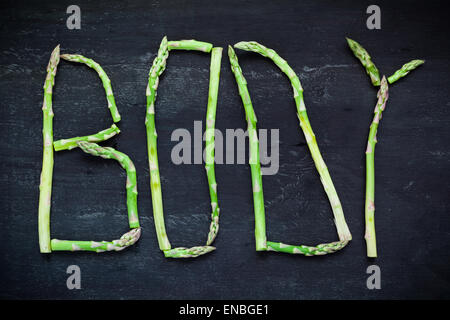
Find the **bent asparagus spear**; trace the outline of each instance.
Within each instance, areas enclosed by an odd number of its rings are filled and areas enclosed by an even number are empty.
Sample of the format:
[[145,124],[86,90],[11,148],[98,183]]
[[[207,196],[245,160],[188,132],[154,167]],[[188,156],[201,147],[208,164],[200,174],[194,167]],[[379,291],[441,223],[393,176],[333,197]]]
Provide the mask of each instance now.
[[79,141],[78,145],[84,152],[107,159],[112,159],[118,161],[121,166],[126,170],[127,176],[126,184],[127,196],[127,206],[129,226],[131,230],[120,237],[120,239],[111,241],[78,241],[51,239],[51,247],[53,251],[91,251],[95,252],[116,251],[122,250],[129,246],[133,245],[139,238],[141,234],[141,230],[138,217],[137,204],[137,189],[136,170],[134,164],[127,155],[110,147],[101,147],[97,144],[84,141]]
[[346,38],[350,48],[355,56],[357,57],[365,68],[371,79],[374,86],[381,86],[377,94],[378,100],[374,112],[374,117],[371,124],[368,139],[366,151],[366,188],[365,211],[365,237],[368,257],[377,257],[377,251],[375,227],[374,217],[375,207],[375,183],[374,158],[375,144],[378,142],[376,136],[379,123],[388,98],[388,82],[391,84],[408,74],[408,73],[424,63],[424,60],[413,60],[405,64],[387,79],[383,76],[381,82],[375,80],[379,78],[378,70],[375,66],[366,50],[357,42],[351,39]]
[[[77,54],[64,54],[60,57],[68,61],[83,63],[92,68],[97,72],[103,84],[105,91],[109,109],[114,122],[119,122],[121,118],[116,105],[111,85],[110,79],[100,65],[93,60]],[[70,150],[77,147],[77,143],[80,141],[99,142],[107,140],[120,132],[119,128],[114,123],[111,127],[94,134],[86,136],[63,139],[54,142],[54,147],[55,151]]]
[[111,81],[103,69],[98,63],[93,60],[78,54],[62,54],[61,58],[68,61],[80,63],[83,63],[93,69],[97,72],[101,80],[104,87],[108,104],[109,109],[114,122],[116,123],[120,121],[121,117],[118,111],[115,101],[111,85]]
[[259,144],[256,132],[256,117],[253,110],[245,79],[239,66],[237,58],[231,46],[229,48],[229,56],[232,69],[236,79],[243,102],[246,113],[248,125],[251,155],[249,162],[251,166],[254,201],[256,250],[261,251],[268,250],[296,254],[303,254],[309,256],[332,253],[345,247],[352,238],[351,234],[346,223],[341,204],[327,168],[320,153],[316,140],[307,116],[305,105],[303,99],[303,89],[298,78],[295,73],[285,60],[280,57],[275,51],[264,46],[256,42],[253,41],[249,42],[240,42],[234,45],[237,48],[258,53],[271,59],[288,77],[293,88],[294,98],[297,108],[297,115],[299,119],[301,128],[305,136],[310,151],[322,183],[331,205],[335,220],[339,241],[315,246],[291,245],[266,241],[266,237],[264,215],[264,206],[262,184],[259,161]]
[[[146,92],[147,100],[147,109],[145,121],[147,136],[147,142],[150,173],[150,183],[152,198],[153,212],[155,225],[159,246],[166,258],[189,258],[201,256],[216,249],[210,245],[214,240],[218,231],[219,208],[217,198],[217,184],[215,179],[214,164],[214,128],[220,72],[221,48],[212,48],[212,44],[207,43],[194,40],[168,41],[165,36],[161,42],[157,57],[154,60],[150,70],[148,84]],[[155,103],[157,90],[159,82],[159,77],[165,69],[169,51],[174,49],[189,50],[194,50],[206,52],[211,52],[211,63],[210,86],[206,120],[207,124],[206,133],[206,168],[210,192],[211,204],[212,209],[211,218],[212,219],[206,245],[189,248],[180,247],[172,249],[165,229],[163,209],[163,204],[157,152],[157,136],[155,124]]]

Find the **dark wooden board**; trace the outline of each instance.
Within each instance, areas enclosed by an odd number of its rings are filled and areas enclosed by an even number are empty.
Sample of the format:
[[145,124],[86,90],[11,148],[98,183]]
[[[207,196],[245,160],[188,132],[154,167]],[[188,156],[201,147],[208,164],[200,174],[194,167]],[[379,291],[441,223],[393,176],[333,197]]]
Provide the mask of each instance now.
[[[194,1],[81,1],[81,30],[68,30],[66,25],[68,1],[1,2],[0,37],[0,297],[10,299],[272,299],[369,299],[450,298],[450,205],[449,201],[450,69],[448,11],[437,1],[378,1],[382,14],[382,30],[367,30],[366,25],[368,1]],[[291,64],[303,83],[308,115],[339,195],[354,241],[338,254],[313,258],[270,253],[257,253],[254,249],[254,222],[249,165],[216,165],[221,213],[220,231],[215,252],[194,260],[167,260],[158,249],[152,214],[144,123],[147,74],[164,34],[173,40],[193,38],[224,47],[242,40],[255,40],[274,49]],[[63,53],[79,53],[99,61],[111,79],[122,121],[120,135],[104,143],[130,155],[138,170],[138,207],[144,235],[136,245],[117,254],[63,253],[39,254],[37,227],[38,191],[42,152],[42,87],[50,51],[59,43]],[[280,129],[280,168],[277,175],[263,177],[269,240],[308,244],[337,240],[331,211],[297,121],[291,87],[286,77],[268,60],[256,54],[237,52],[248,83],[261,129]],[[170,159],[172,131],[179,127],[193,131],[193,122],[205,119],[209,72],[209,55],[186,52],[172,52],[160,84],[156,109],[158,142],[167,229],[173,246],[202,245],[208,232],[210,207],[203,165],[174,165]],[[127,230],[124,172],[116,163],[73,151],[55,154],[51,224],[52,237],[93,240],[113,239]],[[346,46],[346,35],[364,44],[382,73],[391,74],[404,63],[415,58],[425,58],[426,64],[393,86],[379,131],[376,155],[376,225],[380,258],[372,260],[365,258],[364,225],[365,145],[377,94],[361,66]],[[63,61],[58,69],[54,97],[54,139],[96,132],[112,125],[101,83],[94,70]],[[221,130],[246,127],[241,100],[224,50],[216,126]],[[381,290],[366,289],[366,268],[374,263],[381,268]],[[66,268],[73,263],[81,268],[82,290],[68,290]]]

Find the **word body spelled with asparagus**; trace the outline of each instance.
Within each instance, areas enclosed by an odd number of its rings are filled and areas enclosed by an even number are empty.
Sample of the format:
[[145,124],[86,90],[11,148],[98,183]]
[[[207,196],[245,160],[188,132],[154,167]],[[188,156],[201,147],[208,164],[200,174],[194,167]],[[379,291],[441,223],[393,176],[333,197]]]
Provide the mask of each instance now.
[[[109,252],[120,251],[134,244],[140,239],[141,231],[137,208],[137,174],[135,166],[129,156],[111,147],[103,147],[98,144],[120,133],[117,124],[121,119],[114,97],[110,79],[98,62],[78,54],[61,54],[59,44],[51,54],[44,83],[44,99],[42,107],[43,121],[43,156],[39,190],[38,225],[40,251],[45,254],[54,251],[70,251]],[[218,198],[218,185],[215,174],[215,163],[223,163],[223,136],[220,131],[215,129],[219,84],[223,49],[206,42],[191,40],[170,41],[164,36],[150,68],[146,90],[146,110],[144,123],[146,131],[150,185],[155,230],[159,247],[166,258],[193,258],[213,252],[216,248],[212,245],[218,234],[220,209]],[[210,72],[208,98],[205,120],[206,126],[204,132],[200,121],[194,122],[194,164],[204,161],[211,208],[207,213],[211,219],[209,231],[201,245],[188,248],[171,246],[165,227],[162,192],[158,158],[157,136],[155,115],[157,91],[160,79],[166,67],[169,54],[173,50],[192,50],[204,53],[210,57]],[[249,143],[249,160],[255,222],[255,251],[266,251],[313,256],[330,254],[341,250],[348,245],[352,237],[344,216],[343,208],[327,167],[321,153],[307,113],[303,95],[303,88],[297,75],[285,60],[273,50],[255,41],[245,41],[234,44],[235,48],[260,54],[274,63],[288,78],[292,87],[296,109],[289,111],[292,116],[296,115],[302,132],[332,211],[338,237],[337,241],[315,245],[286,244],[267,240],[266,233],[264,194],[262,179],[263,174],[277,174],[279,165],[278,145],[279,135],[278,130],[271,130],[271,157],[268,156],[267,132],[257,129],[257,119],[245,78],[233,47],[228,46],[228,58],[242,102],[248,130],[226,131],[227,152],[226,164],[234,163],[234,140],[238,140],[237,163],[245,163],[245,138]],[[54,151],[59,152],[64,150],[74,150],[102,158],[115,160],[126,172],[126,200],[129,230],[117,239],[110,241],[90,241],[50,239],[50,218],[54,157]],[[95,133],[53,141],[53,89],[60,59],[84,65],[96,71],[105,89],[106,101],[113,123],[111,127]],[[367,51],[357,42],[347,38],[348,46],[364,67],[373,85],[379,87],[373,119],[370,128],[366,151],[366,198],[365,213],[367,253],[369,257],[377,257],[374,217],[375,206],[374,171],[374,154],[377,130],[389,95],[389,86],[422,64],[424,60],[413,60],[405,64],[389,77],[381,76]],[[174,164],[191,163],[191,139],[189,131],[177,128],[172,134],[171,140],[180,142],[172,149],[171,157]],[[259,307],[231,306],[223,311],[239,314],[253,314],[260,311]],[[188,314],[204,314],[210,316],[213,308],[187,306],[179,311]],[[79,28],[79,6],[70,6],[74,11],[69,28]],[[379,15],[372,18],[374,29],[379,25]],[[380,7],[372,6],[375,16]],[[201,147],[205,140],[205,150]],[[271,165],[263,169],[264,164]],[[380,286],[375,282],[375,289]]]

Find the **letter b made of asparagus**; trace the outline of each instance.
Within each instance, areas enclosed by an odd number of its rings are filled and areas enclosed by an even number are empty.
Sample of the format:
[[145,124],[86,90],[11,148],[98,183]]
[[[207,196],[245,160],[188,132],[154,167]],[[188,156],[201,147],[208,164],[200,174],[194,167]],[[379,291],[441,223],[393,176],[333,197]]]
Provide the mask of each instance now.
[[[45,254],[54,251],[90,251],[95,252],[120,251],[137,242],[141,234],[137,208],[137,189],[136,170],[132,161],[127,155],[109,147],[102,147],[94,143],[104,141],[111,138],[120,132],[119,128],[114,124],[110,127],[97,133],[85,136],[63,139],[53,142],[53,118],[52,99],[53,89],[58,64],[61,58],[68,61],[85,64],[97,72],[103,84],[109,109],[114,123],[120,122],[121,118],[115,102],[110,80],[100,65],[93,60],[77,54],[68,54],[60,55],[60,49],[59,44],[52,52],[47,69],[47,74],[44,85],[43,120],[43,159],[41,175],[38,222],[40,251]],[[54,156],[53,151],[70,150],[78,147],[87,153],[107,159],[116,160],[126,171],[127,176],[126,183],[127,205],[129,226],[131,230],[122,235],[119,239],[110,241],[90,241],[50,239],[50,218],[52,183]]]

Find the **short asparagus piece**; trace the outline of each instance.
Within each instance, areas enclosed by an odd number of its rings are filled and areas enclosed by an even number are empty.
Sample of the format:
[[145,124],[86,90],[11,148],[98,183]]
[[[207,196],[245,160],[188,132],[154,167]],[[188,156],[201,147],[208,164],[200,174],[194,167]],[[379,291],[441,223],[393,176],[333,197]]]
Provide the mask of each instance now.
[[[154,107],[159,80],[159,77],[165,69],[169,51],[169,49],[174,49],[195,50],[207,52],[211,51],[212,45],[210,44],[193,40],[185,40],[168,42],[165,36],[160,45],[157,57],[154,60],[149,73],[149,79],[146,92],[147,100],[147,109],[145,121],[147,136],[148,155],[150,171],[150,182],[152,198],[154,220],[159,246],[164,253],[165,257],[178,258],[196,257],[216,249],[209,245],[214,239],[218,230],[218,221],[219,209],[217,203],[217,195],[216,193],[217,183],[215,183],[214,166],[208,176],[208,180],[210,184],[210,191],[213,223],[211,225],[206,246],[187,248],[182,247],[172,249],[166,233],[164,220],[162,194],[157,153],[157,136],[155,124],[155,107]],[[209,97],[207,118],[208,128],[212,128],[207,135],[207,146],[212,146],[212,151],[214,151],[214,130],[215,110],[217,102],[217,93],[219,81],[221,50],[213,50],[213,54],[211,70],[215,73],[211,76],[210,93]],[[207,156],[210,162],[212,157],[212,166],[214,162],[214,153],[212,152]],[[208,162],[206,167],[208,172]]]
[[107,140],[119,133],[120,133],[120,129],[114,124],[109,128],[101,131],[95,134],[80,137],[76,137],[68,139],[62,139],[54,142],[53,144],[55,151],[70,150],[77,147],[77,143],[81,141],[94,142],[99,142]]
[[51,197],[52,187],[53,165],[53,120],[54,114],[52,108],[52,93],[58,64],[60,60],[60,46],[56,46],[51,55],[47,68],[47,74],[44,85],[44,99],[42,108],[43,114],[43,128],[42,132],[43,136],[43,154],[42,169],[40,179],[40,187],[38,223],[40,252],[43,253],[47,253],[51,252],[50,235],[50,219]]
[[182,40],[178,41],[169,41],[168,44],[168,50],[189,50],[200,51],[208,53],[212,50],[213,46],[211,43],[204,42],[193,40]]
[[215,250],[215,247],[209,246],[195,246],[197,247],[186,248],[182,247],[174,248],[169,250],[165,250],[163,255],[167,258],[194,258],[212,251]]
[[426,61],[422,60],[412,60],[404,65],[392,75],[388,78],[389,85],[395,82],[401,78],[405,76],[411,71],[415,69]]
[[65,240],[52,239],[51,241],[52,251],[90,251],[99,253],[103,252],[112,251],[120,251],[132,245],[138,241],[140,237],[141,233],[141,228],[136,228],[131,230],[123,235],[118,240],[106,241],[87,241]]
[[93,60],[78,54],[64,54],[60,56],[65,60],[73,62],[83,63],[92,68],[97,72],[101,79],[105,90],[109,109],[114,122],[116,123],[120,121],[121,117],[118,111],[115,101],[111,85],[111,81],[103,69],[98,63]]
[[267,251],[273,251],[292,254],[302,254],[306,256],[313,256],[330,254],[340,250],[347,245],[348,241],[339,241],[317,245],[316,247],[301,245],[290,245],[281,243],[277,243],[268,241],[267,244]]
[[259,163],[258,155],[259,151],[257,147],[258,143],[256,132],[256,126],[252,123],[253,119],[256,125],[256,120],[249,95],[246,86],[246,82],[239,68],[237,59],[231,47],[229,49],[229,53],[232,70],[235,75],[246,113],[248,128],[253,128],[249,132],[251,152],[250,164],[252,168],[252,180],[254,197],[255,215],[255,235],[257,239],[257,250],[267,250],[309,255],[320,255],[334,252],[343,248],[352,238],[351,234],[346,223],[341,204],[326,166],[321,155],[313,132],[307,116],[305,105],[303,99],[303,89],[297,76],[284,59],[281,58],[275,51],[253,41],[251,42],[238,42],[235,47],[243,50],[256,52],[271,59],[289,78],[293,87],[294,97],[297,108],[297,115],[299,119],[301,128],[304,134],[313,159],[320,176],[321,181],[328,197],[333,211],[336,226],[340,241],[326,244],[321,244],[315,247],[303,246],[293,246],[267,241],[264,249],[265,234],[264,207],[262,192],[262,184],[260,170],[259,166],[251,163],[254,162]]
[[[362,63],[370,77],[374,86],[381,85],[377,95],[378,99],[374,112],[375,114],[372,123],[371,122],[366,152],[366,190],[365,213],[365,222],[366,228],[365,235],[368,257],[377,257],[377,251],[375,227],[374,217],[375,207],[375,186],[374,157],[375,145],[377,142],[376,135],[379,123],[388,98],[388,82],[391,84],[408,74],[408,73],[424,63],[424,60],[413,60],[405,64],[391,76],[387,79],[383,76],[381,82],[373,81],[374,77],[378,77],[378,71],[375,66],[371,61],[368,53],[362,46],[352,39],[346,38],[350,48],[354,54]],[[373,71],[376,70],[376,75]]]
[[375,86],[379,86],[380,84],[380,79],[379,72],[375,65],[372,61],[370,56],[366,50],[357,42],[351,39],[347,38],[346,38],[349,46],[352,51],[356,57],[360,60],[361,64],[365,67],[366,71],[370,78],[373,85]]

